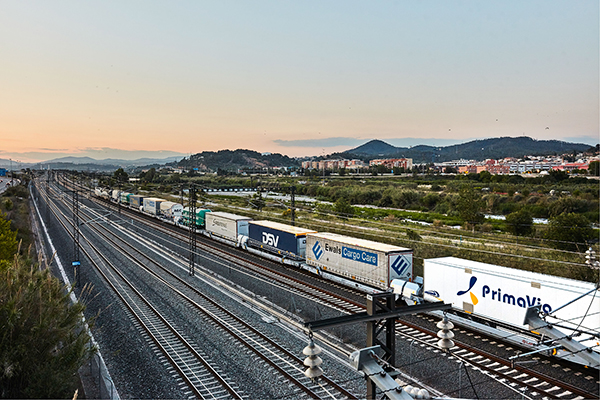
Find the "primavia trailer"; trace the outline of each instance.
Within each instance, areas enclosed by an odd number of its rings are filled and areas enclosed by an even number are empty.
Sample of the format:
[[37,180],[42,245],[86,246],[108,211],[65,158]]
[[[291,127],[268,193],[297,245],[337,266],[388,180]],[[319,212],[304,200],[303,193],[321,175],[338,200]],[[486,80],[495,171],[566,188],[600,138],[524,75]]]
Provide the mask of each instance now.
[[382,290],[388,290],[393,279],[411,280],[413,272],[413,250],[406,248],[330,233],[307,233],[306,238],[306,263],[323,271]]
[[[449,314],[450,319],[463,326],[474,327],[496,337],[518,345],[544,351],[574,362],[596,368],[600,368],[599,339],[589,332],[600,331],[600,294],[594,283],[586,282],[451,257],[426,259],[424,263],[424,293],[452,304],[456,314]],[[537,306],[544,315],[543,324],[533,327],[526,323],[526,314],[531,306]],[[564,343],[560,341],[572,334],[574,339]],[[577,350],[576,346],[588,347],[585,351]],[[553,334],[558,341],[552,343]],[[554,324],[554,328],[547,328],[549,324]],[[545,339],[549,344],[541,343]]]

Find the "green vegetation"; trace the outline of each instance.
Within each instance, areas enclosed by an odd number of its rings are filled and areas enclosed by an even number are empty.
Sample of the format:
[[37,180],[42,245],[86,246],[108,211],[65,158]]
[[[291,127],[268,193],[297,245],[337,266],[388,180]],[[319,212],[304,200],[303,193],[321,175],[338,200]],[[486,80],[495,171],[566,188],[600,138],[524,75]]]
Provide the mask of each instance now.
[[[584,263],[583,251],[591,244],[598,252],[599,192],[598,179],[573,176],[561,171],[536,176],[476,174],[462,175],[415,174],[335,174],[312,171],[304,176],[292,177],[288,175],[223,175],[190,173],[176,174],[156,169],[153,182],[127,186],[124,190],[165,198],[180,193],[181,185],[195,184],[201,187],[220,189],[262,188],[262,196],[251,193],[237,197],[205,193],[200,198],[201,204],[211,202],[207,208],[241,214],[260,219],[270,219],[289,224],[290,202],[271,201],[269,191],[289,195],[291,186],[295,186],[296,200],[296,224],[316,230],[334,232],[397,245],[414,249],[417,275],[425,258],[453,256],[578,279],[594,281],[596,276]],[[564,213],[577,215],[576,224],[551,222]],[[548,225],[533,221],[538,218],[548,219]],[[318,201],[301,201],[303,195]],[[496,219],[484,218],[485,214],[497,215]]]
[[[48,268],[41,268],[33,262],[30,253],[19,251],[29,230],[24,228],[28,215],[26,186],[15,186],[5,193],[5,197],[10,199],[14,206],[9,215],[0,216],[0,398],[72,398],[78,384],[78,370],[95,350],[89,343],[90,339],[82,325],[81,317],[84,307],[81,303],[71,304],[69,294],[58,280],[52,276]],[[20,226],[18,233],[11,225]]]

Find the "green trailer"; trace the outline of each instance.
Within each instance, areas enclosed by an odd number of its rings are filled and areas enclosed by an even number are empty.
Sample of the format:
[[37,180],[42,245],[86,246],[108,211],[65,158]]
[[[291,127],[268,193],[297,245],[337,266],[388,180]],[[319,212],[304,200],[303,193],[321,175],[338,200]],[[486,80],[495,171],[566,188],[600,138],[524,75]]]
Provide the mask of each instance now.
[[[206,213],[208,213],[212,211],[208,209],[196,209],[196,224],[197,228],[202,229],[204,229],[205,225],[205,217]],[[190,222],[190,214],[189,207],[184,207],[182,215],[182,221],[184,225],[189,226]]]

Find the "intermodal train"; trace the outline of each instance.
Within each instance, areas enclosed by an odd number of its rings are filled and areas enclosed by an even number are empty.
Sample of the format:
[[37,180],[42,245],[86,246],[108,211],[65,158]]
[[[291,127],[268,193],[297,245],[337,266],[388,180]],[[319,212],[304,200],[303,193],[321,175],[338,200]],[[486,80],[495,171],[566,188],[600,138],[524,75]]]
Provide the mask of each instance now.
[[[205,235],[213,239],[275,261],[307,270],[322,277],[367,293],[375,293],[389,289],[393,279],[400,279],[410,281],[413,277],[413,253],[412,249],[331,233],[320,232],[270,221],[257,221],[244,216],[198,208],[195,217],[197,233]],[[94,194],[140,212],[186,228],[190,225],[192,219],[189,208],[177,203],[160,198],[146,197],[116,190],[110,191],[96,188]]]
[[[392,290],[406,303],[445,301],[452,304],[453,310],[447,315],[456,324],[472,328],[507,342],[590,367],[600,368],[600,294],[595,284],[451,257],[424,260],[424,277],[413,277],[413,251],[407,248],[326,232],[321,232],[266,220],[255,220],[245,216],[199,208],[196,212],[197,233],[271,260],[303,269],[329,280],[369,293]],[[114,190],[95,189],[94,195],[116,202],[140,212],[186,228],[191,221],[189,208],[167,200],[137,195]],[[537,306],[544,320],[544,326],[536,331],[525,320],[526,315],[531,306]]]

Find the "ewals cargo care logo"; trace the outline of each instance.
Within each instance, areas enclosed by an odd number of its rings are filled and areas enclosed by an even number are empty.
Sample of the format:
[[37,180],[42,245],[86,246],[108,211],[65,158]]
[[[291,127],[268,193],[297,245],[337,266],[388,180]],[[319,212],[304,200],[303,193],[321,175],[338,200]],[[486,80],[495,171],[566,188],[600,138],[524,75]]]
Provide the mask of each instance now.
[[408,272],[410,276],[409,269],[411,265],[409,261],[403,256],[402,255],[398,255],[392,262],[391,266],[392,270],[396,272],[398,276],[404,276]]
[[[489,301],[493,301],[523,308],[527,308],[538,305],[540,306],[542,311],[549,314],[552,310],[552,308],[548,303],[543,303],[541,298],[534,296],[518,294],[512,294],[502,293],[502,288],[498,288],[497,290],[493,290],[487,285],[482,285],[481,292],[482,302],[484,298]],[[478,297],[471,291],[475,285],[478,279],[474,276],[472,276],[469,282],[469,286],[467,290],[457,292],[457,296],[461,296],[469,292],[473,305],[476,305],[479,301]]]
[[365,263],[377,266],[378,264],[378,258],[377,254],[342,246],[342,257],[348,259]]
[[323,249],[321,246],[319,241],[317,241],[312,248],[312,250],[317,260],[321,259],[320,258],[323,254]]

